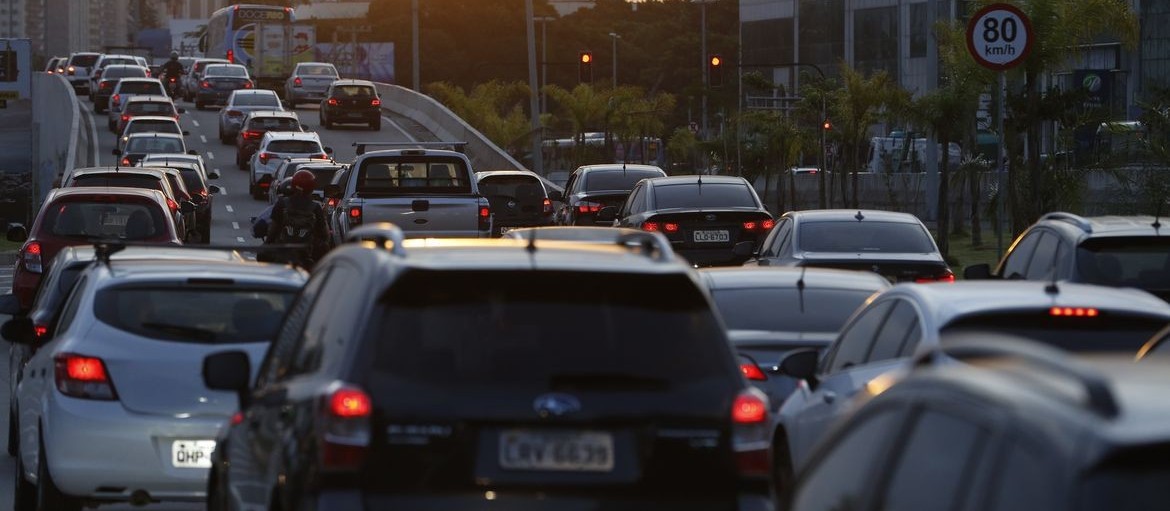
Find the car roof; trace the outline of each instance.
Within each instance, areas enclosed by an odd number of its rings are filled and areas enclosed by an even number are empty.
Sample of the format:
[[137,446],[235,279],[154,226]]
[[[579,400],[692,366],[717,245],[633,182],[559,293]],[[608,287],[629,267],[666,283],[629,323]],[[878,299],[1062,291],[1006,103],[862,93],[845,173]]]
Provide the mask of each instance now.
[[246,117],[250,119],[260,117],[277,117],[290,118],[295,120],[299,120],[299,117],[296,112],[287,111],[265,110],[253,110],[246,113]]
[[138,133],[134,133],[124,136],[128,139],[156,137],[154,138],[173,138],[182,140],[183,136],[175,133],[157,132],[140,132]]
[[132,55],[122,54],[103,54],[100,59],[111,59],[118,58],[125,59],[136,60],[136,57]]
[[216,58],[203,57],[199,58],[195,58],[195,62],[213,63],[230,63],[230,61],[220,58]]
[[315,132],[303,132],[281,131],[266,131],[264,137],[267,141],[269,139],[292,140],[308,140],[320,142],[320,136]]
[[143,161],[140,159],[139,164],[136,168],[152,168],[164,171],[175,170],[197,170],[202,167],[198,162],[187,160],[164,161],[152,160],[143,165]]
[[295,288],[300,286],[306,278],[305,273],[289,265],[274,264],[235,260],[203,260],[163,259],[149,261],[139,260],[122,260],[112,259],[105,274],[105,284],[128,282],[188,282],[212,279],[230,279],[251,284]]
[[[234,250],[195,249],[163,245],[156,246],[129,246],[111,255],[111,260],[137,260],[141,259],[152,260],[165,259],[211,261],[243,261],[247,259],[239,252]],[[90,245],[75,245],[63,247],[55,260],[70,262],[92,262],[96,256],[95,246]]]
[[611,164],[594,164],[581,166],[578,170],[585,172],[608,171],[620,171],[624,170],[647,171],[656,171],[666,173],[661,168],[653,165],[613,163]]
[[731,289],[780,288],[795,288],[802,279],[807,288],[880,291],[890,287],[889,281],[877,273],[809,267],[728,267],[724,268],[709,268],[698,271],[711,290]]
[[[166,116],[157,116],[142,115],[133,117],[126,122],[130,123],[132,122],[155,121],[153,122],[166,121],[178,125],[180,122],[172,117]],[[133,99],[140,96],[135,96],[130,99]]]
[[540,176],[533,172],[525,170],[493,170],[489,171],[479,171],[474,173],[477,180],[497,176],[521,176],[534,178],[539,180]]
[[1085,217],[1063,212],[1055,212],[1043,215],[1036,225],[1045,225],[1068,231],[1074,236],[1081,237],[1161,236],[1160,228],[1164,225],[1158,217],[1146,215],[1120,216],[1116,215]]
[[[839,209],[822,209],[820,210],[806,210],[785,212],[783,216],[795,218],[802,222],[835,221],[859,221],[896,222],[922,224],[920,220],[915,215],[908,213],[877,210]],[[861,218],[857,218],[860,213]]]
[[233,96],[234,95],[240,96],[245,95],[276,95],[276,92],[274,90],[266,89],[237,89],[232,91]]
[[535,233],[537,240],[554,241],[571,241],[581,243],[615,243],[619,236],[630,234],[637,234],[643,232],[636,229],[593,226],[545,226],[541,227],[526,227],[514,229],[504,234],[504,238],[528,240]]
[[220,66],[227,67],[235,67],[240,68],[247,69],[245,66],[228,62],[217,62],[208,64],[208,67],[216,67]]
[[132,102],[153,102],[173,104],[173,101],[169,97],[157,95],[141,94],[136,94],[127,99],[127,103]]
[[118,86],[125,83],[144,82],[150,82],[157,83],[161,85],[161,81],[157,78],[145,77],[129,77],[120,79]]
[[94,167],[75,169],[69,173],[70,177],[75,177],[81,175],[104,174],[119,174],[123,173],[134,174],[146,174],[155,175],[160,172],[159,169],[147,167],[132,166],[134,167]]
[[121,187],[70,187],[66,188],[56,188],[50,191],[45,200],[45,203],[61,198],[77,196],[121,195],[143,197],[150,198],[161,203],[165,203],[165,196],[161,191],[152,189]]
[[372,81],[355,79],[340,79],[332,82],[332,85],[336,86],[339,85],[343,86],[354,85],[368,86],[376,88],[375,84]]
[[297,63],[297,67],[314,65],[321,66],[326,66],[335,67],[332,63],[327,62],[313,61],[308,62],[301,62]]
[[120,64],[110,64],[105,67],[106,71],[109,71],[113,68],[128,68],[147,69],[146,67],[138,64],[124,64],[118,63]]
[[668,186],[673,185],[696,184],[734,184],[746,186],[748,185],[747,181],[741,177],[713,175],[706,176],[690,175],[683,175],[681,176],[672,176],[652,178],[647,179],[647,184],[655,186]]

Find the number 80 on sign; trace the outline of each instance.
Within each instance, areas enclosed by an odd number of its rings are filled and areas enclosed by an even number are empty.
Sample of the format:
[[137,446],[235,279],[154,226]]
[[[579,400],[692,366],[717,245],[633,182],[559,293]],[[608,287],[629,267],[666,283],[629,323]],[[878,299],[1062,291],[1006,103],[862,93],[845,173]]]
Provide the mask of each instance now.
[[1018,8],[1009,4],[991,4],[981,9],[971,17],[967,27],[967,43],[969,52],[978,63],[990,69],[1000,71],[1009,69],[1021,63],[1030,51],[1033,37],[1030,19]]

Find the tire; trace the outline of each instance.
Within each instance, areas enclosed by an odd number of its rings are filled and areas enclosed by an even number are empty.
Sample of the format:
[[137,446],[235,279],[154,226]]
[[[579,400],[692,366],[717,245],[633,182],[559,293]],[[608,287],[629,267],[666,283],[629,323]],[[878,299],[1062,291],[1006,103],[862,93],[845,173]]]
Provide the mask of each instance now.
[[13,504],[12,509],[15,511],[35,511],[36,507],[36,496],[37,488],[24,477],[24,468],[21,462],[18,449],[15,454],[13,494]]
[[776,511],[783,511],[787,510],[794,495],[792,491],[795,483],[795,477],[786,435],[779,431],[775,436],[776,440],[773,449],[773,479],[772,483],[773,497]]
[[228,511],[228,504],[226,500],[226,495],[219,488],[218,481],[218,469],[212,468],[208,478],[208,484],[206,501],[207,505],[207,511]]
[[36,495],[36,503],[35,510],[40,511],[81,511],[83,503],[80,499],[66,495],[54,485],[48,465],[42,438],[40,442],[40,448],[38,456],[38,481]]
[[236,165],[239,170],[249,170],[249,165],[247,161],[240,158],[239,156],[240,152],[237,152]]
[[107,125],[110,132],[116,132],[116,125],[112,122],[108,121]]
[[210,244],[210,239],[211,233],[210,224],[201,229],[200,234],[202,244]]

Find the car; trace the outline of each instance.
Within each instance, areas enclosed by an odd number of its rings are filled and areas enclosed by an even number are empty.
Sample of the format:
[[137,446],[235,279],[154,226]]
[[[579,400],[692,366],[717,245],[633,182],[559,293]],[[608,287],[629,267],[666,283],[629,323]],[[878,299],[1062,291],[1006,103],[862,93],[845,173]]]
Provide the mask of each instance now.
[[816,175],[821,172],[819,167],[811,166],[799,166],[795,167],[792,167],[786,170],[786,174],[795,176],[800,175]]
[[266,198],[267,189],[272,181],[272,177],[283,159],[308,158],[327,159],[332,152],[332,148],[322,147],[319,136],[314,132],[295,132],[269,131],[264,134],[249,164],[250,172],[249,191],[254,199],[262,200]]
[[234,141],[241,128],[245,117],[252,111],[278,111],[283,110],[280,100],[275,91],[259,89],[241,89],[232,91],[227,96],[226,103],[220,112],[218,122],[218,137],[221,143],[228,144]]
[[969,266],[964,271],[964,277],[969,279],[992,278],[1065,281],[1142,289],[1170,301],[1170,239],[1165,239],[1160,232],[1162,224],[1157,216],[1115,216],[1085,217],[1065,212],[1054,212],[1044,215],[1013,242],[993,272],[987,264]]
[[103,70],[101,79],[96,79],[90,93],[90,97],[95,113],[103,113],[108,107],[110,98],[117,83],[124,78],[147,78],[151,75],[146,68],[136,65],[113,64],[108,66]]
[[1167,466],[1164,450],[1170,441],[1170,410],[1164,397],[1170,365],[1155,362],[1135,364],[1128,358],[1070,356],[1060,351],[1012,339],[982,336],[923,354],[923,359],[942,357],[964,360],[963,364],[941,366],[925,364],[857,410],[827,436],[800,477],[789,510],[802,511],[849,508],[841,503],[870,503],[872,509],[926,510],[957,509],[1054,511],[1072,509],[1105,509],[1123,511],[1159,508],[1162,504]]
[[207,167],[201,155],[197,154],[183,153],[161,153],[145,155],[139,162],[139,166],[149,166],[153,163],[160,163],[164,167],[170,166],[169,164],[175,162],[187,162],[195,164],[201,169],[201,173],[208,179],[218,179],[221,175],[216,169],[207,170]]
[[872,296],[890,287],[889,281],[873,273],[814,268],[703,268],[699,273],[725,325],[730,342],[742,359],[740,364],[746,378],[768,396],[775,412],[801,380],[778,374],[779,363],[787,354],[799,349],[823,350],[829,346],[850,316]]
[[381,126],[381,101],[376,87],[373,82],[362,80],[339,80],[332,82],[320,103],[319,116],[319,124],[326,130],[331,129],[338,123],[356,123],[365,124],[374,131],[379,131]]
[[199,89],[199,85],[202,79],[202,75],[204,70],[207,65],[218,64],[230,64],[231,62],[225,59],[213,58],[196,58],[191,64],[189,68],[185,68],[187,72],[181,79],[183,95],[184,99],[189,102],[193,102],[195,98],[195,92]]
[[134,57],[129,55],[103,54],[98,58],[90,72],[89,81],[89,85],[91,94],[90,101],[94,100],[92,92],[97,89],[98,84],[104,75],[106,68],[112,65],[128,65],[143,68],[147,73],[145,77],[150,77],[148,66],[141,65]]
[[144,504],[152,502],[202,502],[205,497],[208,461],[216,433],[239,408],[235,394],[207,389],[199,377],[203,356],[226,349],[259,359],[265,351],[304,280],[304,273],[289,266],[251,262],[167,259],[151,260],[117,260],[98,254],[99,263],[88,266],[67,301],[54,338],[40,346],[25,365],[25,372],[53,377],[23,377],[15,392],[19,435],[14,499],[17,509],[79,510],[88,502]]
[[185,242],[200,241],[203,226],[198,223],[200,216],[200,205],[204,198],[189,190],[186,184],[187,181],[180,170],[171,166],[156,166],[154,167],[142,167],[161,171],[177,194],[180,205],[180,214],[183,218],[183,227],[180,231]]
[[853,315],[822,357],[814,350],[795,350],[779,363],[779,373],[805,381],[783,403],[777,416],[780,429],[775,433],[776,486],[782,491],[791,490],[792,476],[806,464],[813,448],[829,426],[851,408],[851,400],[865,395],[882,376],[889,379],[912,364],[914,353],[940,346],[950,336],[984,334],[1009,335],[1047,344],[1071,352],[1106,352],[1125,353],[1132,357],[1148,339],[1170,322],[1170,304],[1140,290],[1062,283],[1054,287],[1049,283],[1024,281],[1002,282],[962,282],[951,284],[898,284],[871,299]]
[[[348,165],[329,160],[325,160],[317,158],[293,158],[283,160],[279,165],[273,175],[272,183],[281,183],[284,179],[291,178],[298,170],[307,170],[313,173],[319,186],[315,188],[311,195],[324,206],[325,202],[323,184],[331,182],[337,172],[347,169]],[[276,186],[269,186],[268,191],[268,204],[275,204],[279,199]]]
[[65,67],[65,76],[76,93],[80,95],[89,93],[89,76],[93,67],[102,54],[93,52],[75,52],[70,55]]
[[209,64],[202,70],[202,76],[194,93],[194,102],[197,110],[203,110],[206,106],[225,103],[231,93],[236,90],[256,88],[254,84],[250,78],[246,67],[236,64]]
[[[66,299],[83,271],[95,260],[95,249],[91,246],[69,246],[61,249],[48,266],[37,289],[34,302],[28,311],[12,311],[8,332],[14,336],[9,345],[9,396],[15,396],[18,384],[23,374],[23,367],[38,346],[53,338],[60,314]],[[162,247],[128,247],[112,255],[111,260],[147,260],[174,259],[220,261],[226,260],[245,261],[244,257],[237,251],[173,249]],[[10,399],[8,442],[7,449],[10,456],[17,454],[18,429],[16,425],[15,399]]]
[[68,59],[64,57],[51,57],[46,63],[44,72],[48,74],[63,74],[65,64]]
[[[252,385],[250,363],[244,353],[217,353],[204,360],[207,387],[254,396],[242,409],[243,419],[221,432],[213,458],[208,507],[222,509],[313,507],[317,509],[366,508],[484,509],[497,495],[512,508],[669,509],[737,509],[741,500],[767,502],[766,398],[743,380],[720,324],[693,272],[659,234],[639,233],[611,245],[491,239],[405,239],[405,232],[390,224],[367,224],[349,232],[351,243],[334,249],[319,262],[290,314]],[[573,293],[548,293],[547,284],[554,281]],[[582,317],[596,318],[587,329],[569,325]],[[378,474],[366,484],[352,484],[358,474]]]
[[157,78],[123,78],[116,84],[108,101],[107,120],[107,125],[110,131],[116,133],[121,119],[122,107],[126,101],[137,95],[146,95],[160,97],[166,97],[162,84]]
[[152,158],[148,161],[144,159],[139,161],[139,166],[145,167],[170,169],[178,172],[195,205],[194,218],[197,229],[187,241],[206,244],[210,242],[211,225],[214,202],[214,197],[222,192],[219,186],[207,184],[209,179],[217,179],[221,176],[215,171],[207,173],[200,162],[187,160],[173,159],[164,155],[164,158]]
[[623,205],[637,182],[649,178],[666,176],[666,172],[657,166],[630,164],[601,164],[578,167],[570,176],[564,191],[565,202],[555,215],[555,224],[560,225],[586,225],[611,226],[613,221],[598,221],[596,218],[601,209],[607,206],[619,207]]
[[301,62],[296,65],[291,74],[285,82],[284,97],[289,109],[295,109],[300,102],[315,102],[323,100],[332,83],[339,79],[339,73],[333,64],[321,62]]
[[120,149],[129,136],[136,133],[167,133],[185,136],[189,135],[189,132],[181,128],[177,119],[169,116],[134,116],[129,119],[122,131],[118,146]]
[[893,282],[954,282],[955,278],[926,227],[916,216],[906,213],[869,210],[826,209],[820,210],[790,211],[781,216],[746,265],[771,266],[807,266],[870,271],[881,274]]
[[127,136],[122,149],[116,149],[112,151],[114,155],[120,157],[122,166],[133,166],[147,154],[182,153],[188,152],[183,136],[169,133],[155,133],[139,133]]
[[265,110],[255,110],[246,113],[235,138],[237,151],[236,158],[237,167],[241,170],[247,170],[251,158],[264,134],[269,131],[304,131],[296,112]]
[[493,216],[493,236],[498,237],[515,228],[547,226],[552,223],[554,210],[552,202],[563,200],[560,192],[549,190],[539,176],[531,171],[513,170],[475,172],[481,194],[488,198]]
[[[182,243],[172,218],[166,197],[161,191],[136,188],[106,187],[74,187],[51,189],[48,193],[30,228],[20,223],[9,224],[5,238],[11,242],[21,243],[13,273],[12,292],[19,298],[22,310],[31,307],[35,292],[46,264],[65,246],[89,244],[101,239],[126,239],[147,242],[178,245]],[[135,222],[129,222],[132,214]]]
[[176,107],[168,96],[136,95],[122,100],[122,105],[116,130],[120,137],[123,133],[126,123],[131,119],[139,115],[152,116],[169,116],[177,121],[179,113],[185,113],[184,109]]
[[749,258],[755,247],[773,226],[773,217],[764,207],[752,186],[743,177],[729,176],[676,176],[644,179],[638,182],[623,205],[603,207],[594,218],[599,221],[612,221],[614,226],[640,229],[652,232],[662,232],[673,244],[677,252],[697,266],[741,265]]
[[91,168],[74,169],[64,179],[61,187],[107,187],[111,186],[160,190],[167,198],[167,204],[181,238],[186,239],[189,230],[193,227],[195,206],[191,201],[185,189],[181,189],[165,174],[164,169],[148,168],[89,167]]

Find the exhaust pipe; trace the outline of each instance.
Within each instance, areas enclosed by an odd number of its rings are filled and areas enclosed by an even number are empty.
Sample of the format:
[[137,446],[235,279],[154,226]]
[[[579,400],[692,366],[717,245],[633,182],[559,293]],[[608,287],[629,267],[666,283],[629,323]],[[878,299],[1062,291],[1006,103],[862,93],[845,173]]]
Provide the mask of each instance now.
[[148,492],[140,489],[133,492],[130,497],[130,504],[136,507],[141,507],[150,504],[152,500]]

